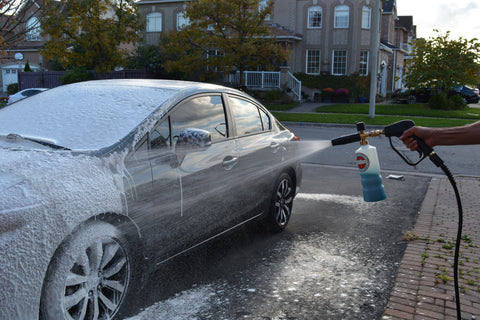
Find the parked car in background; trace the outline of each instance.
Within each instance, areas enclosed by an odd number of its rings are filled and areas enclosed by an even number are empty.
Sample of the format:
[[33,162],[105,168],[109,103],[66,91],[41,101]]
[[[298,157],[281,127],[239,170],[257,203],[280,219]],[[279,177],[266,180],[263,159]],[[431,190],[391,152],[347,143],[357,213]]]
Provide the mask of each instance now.
[[240,91],[216,85],[189,82],[156,80],[100,80],[61,86],[0,109],[0,288],[0,319],[113,319],[122,313],[126,301],[136,295],[148,273],[167,260],[250,221],[260,222],[271,231],[282,231],[290,220],[294,198],[301,182],[301,168],[297,151],[298,143],[295,135],[281,124],[257,101]]
[[456,94],[460,95],[467,104],[472,103],[478,103],[479,99],[480,99],[478,93],[476,93],[474,89],[468,86],[458,86],[454,88],[453,92],[448,93],[450,96]]
[[397,89],[392,95],[392,101],[399,103],[406,103],[410,104],[419,103],[427,103],[432,95],[433,95],[437,92],[436,89],[428,88],[412,89],[404,88],[402,89]]
[[10,104],[23,99],[34,95],[49,89],[45,88],[28,88],[30,89],[25,89],[18,92],[14,94],[9,96],[8,100],[8,104]]
[[[410,104],[417,103],[428,103],[431,97],[436,94],[439,90],[435,88],[430,88],[410,89],[404,88],[402,89],[397,89],[392,95],[392,101],[399,103],[406,103]],[[473,103],[478,103],[479,99],[479,95],[475,93],[474,89],[470,87],[466,86],[458,86],[448,92],[447,96],[450,97],[454,95],[460,95],[466,104]]]

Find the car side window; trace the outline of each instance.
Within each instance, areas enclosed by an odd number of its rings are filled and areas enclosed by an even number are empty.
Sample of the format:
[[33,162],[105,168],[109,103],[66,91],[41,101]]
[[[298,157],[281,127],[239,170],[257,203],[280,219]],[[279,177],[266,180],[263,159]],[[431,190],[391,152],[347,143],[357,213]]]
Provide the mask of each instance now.
[[171,143],[170,138],[170,132],[169,119],[167,118],[156,126],[149,136],[150,144],[151,149],[157,149],[166,148],[170,147]]
[[264,131],[267,131],[271,129],[270,120],[270,118],[267,113],[260,109],[259,110],[261,116],[263,128]]
[[234,119],[238,135],[243,135],[261,132],[264,130],[258,107],[252,103],[246,100],[234,97],[230,97],[229,101],[229,105]]
[[194,128],[206,130],[211,133],[211,141],[214,142],[224,139],[228,137],[228,130],[222,97],[219,95],[207,95],[193,98],[188,100],[175,108],[170,118],[172,131],[173,145],[175,145],[179,135],[182,131],[188,128]]

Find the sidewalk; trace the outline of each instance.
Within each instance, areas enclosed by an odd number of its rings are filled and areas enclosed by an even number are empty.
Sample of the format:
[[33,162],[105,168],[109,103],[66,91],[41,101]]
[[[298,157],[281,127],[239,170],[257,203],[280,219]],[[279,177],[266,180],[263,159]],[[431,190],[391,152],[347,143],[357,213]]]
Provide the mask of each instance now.
[[[456,319],[456,307],[454,299],[453,262],[454,247],[457,232],[458,212],[454,191],[447,178],[433,178],[430,184],[415,225],[410,235],[418,236],[418,240],[412,240],[408,245],[398,271],[395,284],[390,294],[390,298],[382,319],[433,319]],[[455,177],[462,201],[464,218],[459,264],[460,299],[462,314],[462,319],[480,319],[480,196],[480,178],[464,177]]]

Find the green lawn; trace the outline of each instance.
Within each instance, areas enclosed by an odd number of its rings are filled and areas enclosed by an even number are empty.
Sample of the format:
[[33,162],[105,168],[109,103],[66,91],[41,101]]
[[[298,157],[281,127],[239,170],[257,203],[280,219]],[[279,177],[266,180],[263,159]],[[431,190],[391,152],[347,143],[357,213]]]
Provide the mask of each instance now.
[[416,125],[434,127],[457,126],[468,124],[480,120],[480,109],[467,107],[465,110],[433,110],[422,104],[405,105],[397,104],[379,104],[375,106],[375,116],[373,120],[369,118],[369,104],[334,104],[336,105],[321,106],[316,109],[317,114],[305,113],[294,113],[278,112],[277,106],[271,105],[266,105],[273,113],[280,121],[324,123],[330,123],[353,124],[362,121],[370,125],[384,125],[405,119],[410,119],[414,121]]

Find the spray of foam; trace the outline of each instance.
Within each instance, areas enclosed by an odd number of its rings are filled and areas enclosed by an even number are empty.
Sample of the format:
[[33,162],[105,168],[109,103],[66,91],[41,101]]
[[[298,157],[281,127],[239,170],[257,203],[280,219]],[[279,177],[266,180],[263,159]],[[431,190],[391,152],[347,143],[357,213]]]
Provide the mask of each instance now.
[[310,140],[306,141],[299,141],[299,145],[300,153],[305,156],[308,156],[312,154],[317,152],[322,151],[332,146],[332,144],[330,140]]

